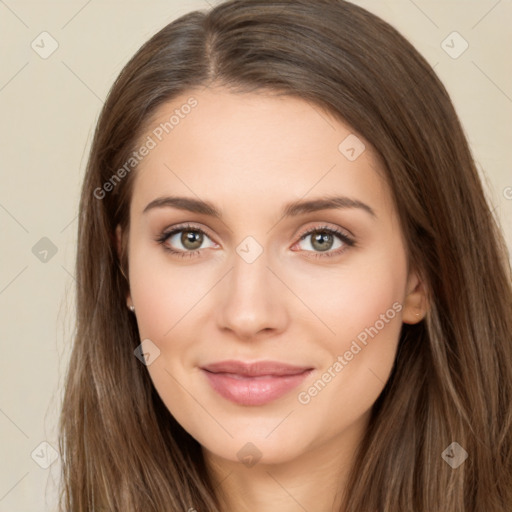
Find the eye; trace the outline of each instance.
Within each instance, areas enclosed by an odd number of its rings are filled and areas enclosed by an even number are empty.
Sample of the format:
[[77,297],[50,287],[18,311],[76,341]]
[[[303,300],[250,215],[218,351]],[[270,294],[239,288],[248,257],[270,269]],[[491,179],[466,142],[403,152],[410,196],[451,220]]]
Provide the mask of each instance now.
[[[348,248],[356,245],[355,240],[345,233],[338,229],[327,226],[319,226],[311,229],[301,235],[300,239],[294,246],[299,245],[310,239],[306,246],[310,246],[313,250],[301,248],[305,253],[310,253],[307,257],[319,258],[328,257],[339,255],[346,251]],[[199,254],[205,241],[208,240],[212,243],[207,247],[215,247],[216,245],[206,233],[204,230],[197,226],[188,224],[179,226],[164,232],[156,238],[156,241],[163,246],[164,250],[179,257],[193,257]]]
[[309,240],[305,245],[311,247],[313,250],[303,249],[307,252],[314,253],[307,256],[316,258],[336,256],[341,254],[347,250],[347,248],[355,246],[355,241],[348,235],[340,230],[325,226],[312,228],[302,235],[297,245],[305,241]]
[[[198,254],[205,240],[211,240],[203,229],[189,224],[184,226],[178,226],[169,231],[164,232],[157,237],[156,241],[161,244],[166,251],[181,257],[190,257]],[[214,247],[216,243],[212,243],[209,247]],[[172,248],[178,246],[178,249]]]

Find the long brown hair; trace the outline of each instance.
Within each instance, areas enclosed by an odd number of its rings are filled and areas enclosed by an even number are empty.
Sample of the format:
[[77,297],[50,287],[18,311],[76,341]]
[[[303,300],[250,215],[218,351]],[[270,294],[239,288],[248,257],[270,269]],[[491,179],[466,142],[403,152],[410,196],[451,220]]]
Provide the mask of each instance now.
[[[177,511],[220,512],[215,486],[206,470],[200,445],[176,422],[155,391],[148,373],[132,352],[140,343],[136,321],[126,306],[127,280],[126,239],[119,258],[113,235],[118,224],[127,232],[134,169],[103,194],[98,193],[140,144],[141,129],[160,105],[196,87],[221,85],[235,91],[272,91],[305,99],[327,110],[364,136],[380,154],[400,219],[411,266],[418,269],[428,289],[430,308],[424,322],[403,326],[393,373],[373,408],[373,416],[346,491],[345,512],[510,512],[512,505],[512,296],[510,267],[505,243],[485,198],[468,144],[447,92],[425,60],[393,27],[360,7],[341,0],[231,0],[205,12],[192,12],[167,25],[147,42],[127,64],[112,87],[97,125],[80,199],[76,269],[77,287],[76,333],[68,372],[60,425],[63,479],[61,506],[63,511]],[[456,441],[469,456],[456,470],[443,460],[443,451]]]

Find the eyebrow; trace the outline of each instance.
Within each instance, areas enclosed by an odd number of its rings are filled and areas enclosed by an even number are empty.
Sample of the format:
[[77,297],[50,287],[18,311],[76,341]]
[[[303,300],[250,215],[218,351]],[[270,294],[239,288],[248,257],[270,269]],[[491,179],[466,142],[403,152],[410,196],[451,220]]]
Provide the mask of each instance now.
[[[375,218],[377,217],[373,209],[368,205],[358,200],[343,196],[334,196],[330,197],[309,200],[302,200],[294,201],[285,205],[282,211],[281,218],[291,217],[323,210],[334,209],[340,209],[359,208],[366,212]],[[174,196],[158,197],[149,203],[143,210],[143,214],[153,209],[170,207],[194,213],[202,214],[222,219],[222,213],[210,202],[187,197]]]

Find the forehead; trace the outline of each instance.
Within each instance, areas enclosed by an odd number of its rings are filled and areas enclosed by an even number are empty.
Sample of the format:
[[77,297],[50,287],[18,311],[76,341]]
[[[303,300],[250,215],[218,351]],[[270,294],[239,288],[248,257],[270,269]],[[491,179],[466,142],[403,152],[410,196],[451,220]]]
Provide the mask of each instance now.
[[146,204],[160,194],[196,196],[233,207],[247,205],[256,214],[259,206],[266,208],[274,202],[277,208],[286,202],[309,195],[316,196],[343,193],[361,196],[383,208],[385,202],[389,208],[390,195],[384,182],[378,156],[370,144],[350,127],[315,105],[298,98],[267,93],[235,93],[219,88],[192,90],[160,106],[148,123],[139,143],[150,147],[136,168],[132,202],[133,209],[141,213]]

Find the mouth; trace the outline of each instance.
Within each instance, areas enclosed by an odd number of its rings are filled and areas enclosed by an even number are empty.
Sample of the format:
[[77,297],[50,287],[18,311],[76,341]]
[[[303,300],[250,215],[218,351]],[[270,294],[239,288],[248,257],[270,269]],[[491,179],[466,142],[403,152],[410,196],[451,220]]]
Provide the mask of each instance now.
[[313,371],[313,367],[297,366],[271,361],[263,361],[251,363],[246,363],[239,361],[225,361],[211,364],[200,368],[213,389],[224,398],[239,405],[250,406],[264,405],[278,399],[300,385],[309,374]]

